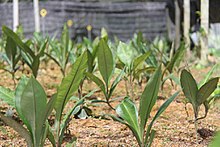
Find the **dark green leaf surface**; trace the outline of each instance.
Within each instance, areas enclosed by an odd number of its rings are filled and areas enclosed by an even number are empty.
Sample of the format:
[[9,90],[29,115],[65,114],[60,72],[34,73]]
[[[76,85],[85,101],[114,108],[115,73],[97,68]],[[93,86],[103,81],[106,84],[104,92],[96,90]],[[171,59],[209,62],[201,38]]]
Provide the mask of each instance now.
[[198,91],[197,83],[196,82],[192,75],[188,71],[184,69],[181,73],[180,81],[182,89],[186,98],[188,98],[192,104],[195,110],[196,106],[197,108],[197,103],[196,99]]
[[144,133],[144,129],[149,116],[152,109],[155,104],[155,103],[157,99],[160,85],[161,81],[162,72],[161,69],[161,65],[156,71],[147,84],[144,90],[144,91],[141,96],[140,103],[139,111],[140,117],[140,129],[142,130],[142,134]]
[[98,49],[98,55],[97,53],[98,59],[98,67],[101,74],[107,86],[109,84],[109,80],[112,74],[114,66],[113,63],[113,56],[111,51],[106,42],[102,39],[99,44]]
[[197,101],[198,105],[200,105],[205,102],[214,91],[217,87],[219,79],[220,78],[214,78],[210,80],[206,83],[199,89],[197,97]]

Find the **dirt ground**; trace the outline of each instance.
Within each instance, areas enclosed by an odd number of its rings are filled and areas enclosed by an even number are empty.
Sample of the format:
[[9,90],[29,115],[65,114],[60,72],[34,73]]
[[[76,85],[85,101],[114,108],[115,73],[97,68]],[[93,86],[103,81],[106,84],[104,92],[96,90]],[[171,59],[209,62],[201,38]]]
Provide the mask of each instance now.
[[[192,147],[196,146],[201,147],[207,146],[210,142],[214,134],[220,127],[220,102],[216,102],[212,107],[207,117],[199,122],[198,128],[202,130],[208,136],[199,136],[199,145],[196,144],[196,138],[193,120],[193,112],[190,104],[187,105],[189,116],[188,118],[184,107],[186,106],[182,102],[184,96],[181,92],[178,96],[156,122],[153,127],[156,131],[156,135],[152,147]],[[122,147],[126,147],[137,146],[135,139],[130,130],[126,126],[114,121],[109,118],[101,119],[102,114],[116,114],[105,104],[91,105],[88,100],[86,103],[89,108],[92,109],[92,116],[86,119],[76,119],[72,118],[69,127],[70,134],[67,134],[63,146],[65,146],[70,137],[77,137],[77,141],[76,146],[81,147],[92,146],[96,147],[107,146],[113,147],[117,146]],[[58,67],[52,63],[46,67],[44,66],[40,69],[38,79],[45,89],[49,97],[56,92],[56,89],[61,81],[62,77]],[[0,147],[6,147],[10,146],[21,147],[26,146],[24,139],[19,136],[15,131],[7,126],[0,120]],[[168,81],[165,83],[164,90],[159,95],[160,97],[157,102],[156,105],[153,109],[152,116],[155,114],[159,107],[165,100],[167,98],[181,88],[179,87],[173,88]],[[10,75],[0,69],[0,85],[14,89],[13,88],[13,82]],[[121,82],[115,92],[113,97],[123,98],[126,94],[125,89],[125,83]],[[210,68],[199,70],[195,69],[191,71],[198,81],[201,79]],[[88,82],[86,81],[83,89],[83,93],[87,93],[96,87],[94,83]],[[135,93],[136,103],[138,103],[138,98],[145,85],[145,82],[142,87],[135,85]],[[100,99],[104,99],[102,93],[96,92],[93,96],[93,98]],[[2,111],[4,111],[9,107],[0,101]],[[72,108],[73,103],[69,102],[66,109]],[[19,71],[16,75],[17,80],[21,75]],[[44,145],[49,147],[51,146],[48,141]],[[200,116],[204,114],[204,108],[202,108]],[[112,105],[115,106],[120,102],[116,101]]]

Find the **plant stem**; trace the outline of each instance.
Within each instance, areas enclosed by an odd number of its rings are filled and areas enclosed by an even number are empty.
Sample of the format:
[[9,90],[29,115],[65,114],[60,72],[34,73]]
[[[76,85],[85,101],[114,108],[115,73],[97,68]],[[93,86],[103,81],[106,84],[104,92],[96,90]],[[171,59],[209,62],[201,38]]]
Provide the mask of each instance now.
[[126,95],[129,96],[128,85],[127,80],[125,80],[125,83]]
[[195,127],[196,139],[196,143],[198,146],[198,132],[197,134],[198,126],[197,119],[197,115],[195,113],[194,123]]
[[130,73],[130,81],[129,79],[130,85],[130,89],[132,100],[135,100],[134,96],[133,85],[132,79],[132,75]]

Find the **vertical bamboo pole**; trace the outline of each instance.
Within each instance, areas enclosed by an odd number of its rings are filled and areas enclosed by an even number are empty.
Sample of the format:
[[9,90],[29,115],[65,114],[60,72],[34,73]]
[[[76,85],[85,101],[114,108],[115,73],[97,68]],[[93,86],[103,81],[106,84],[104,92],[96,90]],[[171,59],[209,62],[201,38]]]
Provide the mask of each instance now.
[[184,0],[184,39],[186,46],[187,51],[187,55],[191,54],[190,53],[190,40],[189,36],[190,24],[190,0]]
[[19,24],[19,0],[13,0],[13,31],[15,32],[16,31]]
[[40,22],[39,9],[39,0],[34,0],[34,4],[33,2],[34,6],[34,11],[35,25],[35,30],[36,32],[40,32]]
[[206,64],[207,60],[208,50],[208,40],[209,24],[209,0],[201,0],[201,24],[202,32],[200,41],[201,45],[201,62],[202,64]]
[[179,49],[178,48],[180,44],[180,10],[179,5],[177,0],[174,1],[175,7],[175,49]]

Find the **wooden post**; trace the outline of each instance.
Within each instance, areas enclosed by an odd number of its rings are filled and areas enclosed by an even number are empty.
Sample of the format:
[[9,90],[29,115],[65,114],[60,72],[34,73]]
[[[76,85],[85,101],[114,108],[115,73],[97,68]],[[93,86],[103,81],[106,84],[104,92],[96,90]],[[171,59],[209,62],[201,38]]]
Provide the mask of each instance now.
[[34,0],[34,4],[33,2],[34,6],[34,11],[35,25],[35,30],[36,32],[40,32],[40,22],[39,9],[39,0]]
[[190,40],[189,36],[190,24],[190,0],[184,0],[184,28],[183,26],[184,30],[184,39],[186,46],[187,51],[187,55],[190,55]]
[[177,0],[174,1],[175,7],[175,50],[178,49],[178,48],[180,44],[180,10],[179,5]]
[[13,0],[13,31],[15,32],[16,31],[19,24],[19,1],[17,0]]
[[208,40],[209,24],[209,0],[201,0],[201,27],[202,30],[200,42],[201,44],[201,62],[202,64],[206,64],[207,63],[208,47]]

